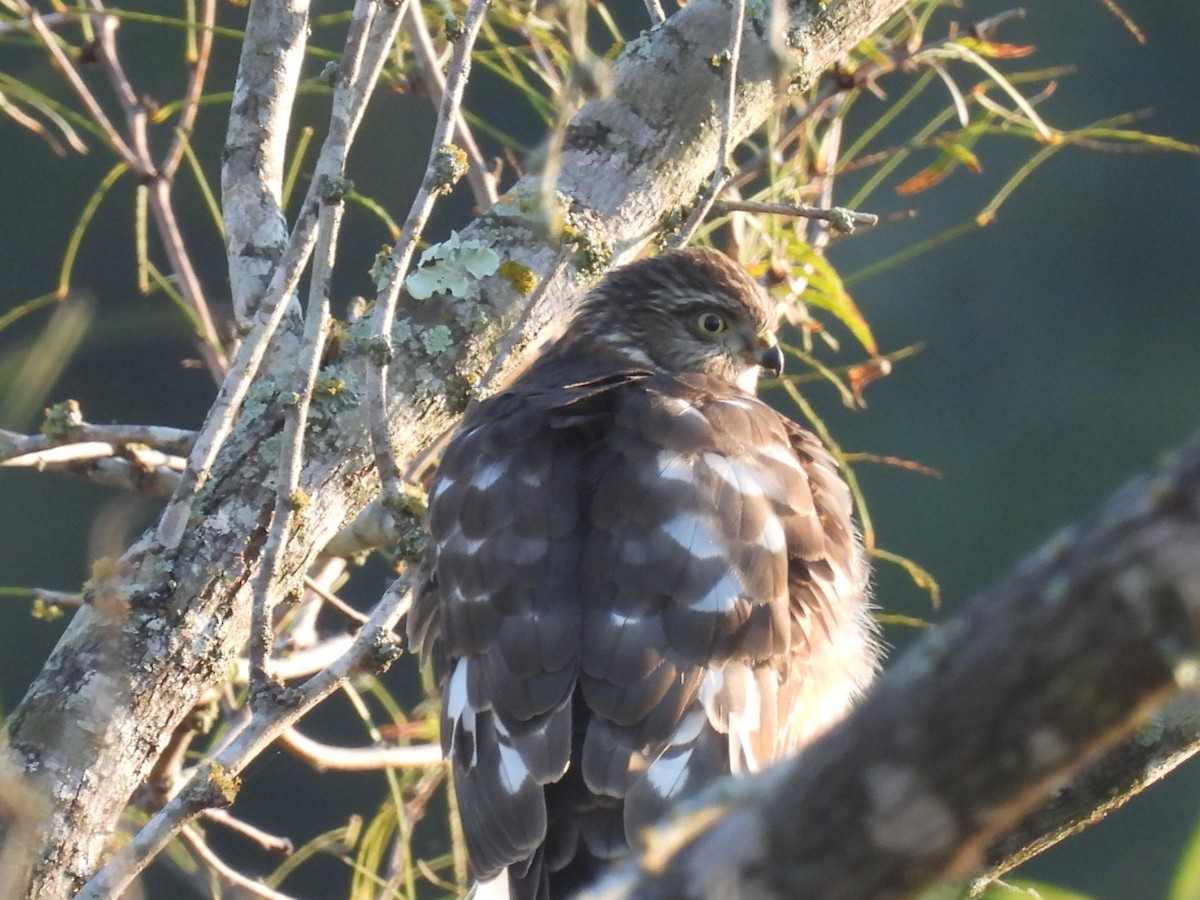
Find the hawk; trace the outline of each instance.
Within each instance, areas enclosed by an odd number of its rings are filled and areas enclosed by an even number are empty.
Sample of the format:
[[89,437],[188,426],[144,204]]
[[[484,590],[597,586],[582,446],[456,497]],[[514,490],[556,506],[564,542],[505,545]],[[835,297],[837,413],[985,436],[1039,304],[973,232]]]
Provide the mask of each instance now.
[[844,482],[819,440],[753,396],[761,368],[779,375],[784,359],[773,334],[775,307],[745,269],[717,251],[686,248],[614,270],[587,296],[561,337],[511,384],[470,411],[444,453],[429,494],[429,546],[409,623],[410,642],[435,660],[443,690],[441,745],[450,761],[472,874],[484,882],[504,875],[512,899],[565,897],[623,854],[667,806],[730,773],[753,771],[812,740],[840,718],[877,670],[879,649],[866,591],[867,571]]

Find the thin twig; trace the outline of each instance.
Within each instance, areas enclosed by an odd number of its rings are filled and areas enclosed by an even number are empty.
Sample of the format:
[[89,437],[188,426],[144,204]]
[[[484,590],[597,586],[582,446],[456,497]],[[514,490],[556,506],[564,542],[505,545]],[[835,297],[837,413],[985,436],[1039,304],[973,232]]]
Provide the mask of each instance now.
[[198,36],[195,58],[192,62],[188,85],[183,98],[178,120],[174,130],[175,136],[159,168],[163,178],[171,182],[184,157],[187,144],[190,140],[203,91],[212,49],[216,5],[215,0],[202,0],[201,22],[194,29]]
[[880,218],[874,214],[860,212],[839,207],[823,207],[794,204],[775,203],[743,200],[730,200],[714,203],[714,210],[720,213],[739,211],[761,214],[772,214],[828,221],[837,230],[846,233],[852,232],[857,225],[875,226]]
[[206,865],[231,885],[266,900],[297,900],[293,896],[274,890],[255,879],[239,872],[220,858],[194,827],[183,828],[179,836]]
[[145,161],[139,157],[121,135],[106,114],[91,90],[83,80],[74,62],[59,45],[56,37],[35,9],[25,0],[13,0],[20,11],[28,17],[29,24],[53,59],[56,65],[87,110],[89,115],[117,154],[129,167],[140,175],[150,175],[143,168]]
[[328,590],[311,577],[306,574],[304,583],[307,590],[311,591],[343,615],[361,624],[367,620],[367,616],[351,606],[343,600],[335,593]]
[[695,206],[684,225],[670,243],[674,247],[686,246],[704,220],[713,204],[731,177],[728,166],[733,151],[732,142],[733,121],[736,111],[736,98],[745,14],[745,0],[735,0],[731,5],[732,21],[728,56],[721,61],[726,68],[727,84],[724,113],[722,119],[717,162],[706,190]]
[[[373,340],[391,345],[396,306],[406,274],[439,192],[444,186],[440,184],[435,173],[436,161],[449,140],[467,82],[471,63],[471,52],[477,38],[489,0],[472,0],[462,22],[462,32],[457,39],[431,145],[431,150],[422,184],[415,197],[391,257],[392,271],[384,291],[378,296],[371,323]],[[385,358],[381,364],[370,368],[367,374],[367,401],[370,411],[370,434],[376,462],[385,496],[398,496],[401,491],[401,473],[390,439],[386,383],[388,366]]]
[[371,771],[387,768],[420,768],[440,764],[443,759],[440,745],[431,743],[407,746],[383,746],[359,748],[340,747],[321,743],[305,736],[293,727],[281,733],[280,742],[299,757],[318,770]]
[[40,451],[1,462],[0,467],[29,467],[45,472],[59,472],[88,480],[93,483],[125,490],[164,500],[171,497],[178,484],[185,462],[183,458],[162,454],[158,451],[144,448],[114,446],[106,443],[81,443]]
[[[108,13],[100,0],[91,0],[90,4],[99,20],[96,40],[97,56],[123,109],[132,150],[139,162],[134,168],[144,182],[148,183],[148,200],[155,224],[180,292],[198,327],[198,348],[210,373],[219,381],[228,365],[207,300],[176,219],[170,194],[170,177],[155,165],[149,144],[148,131],[149,114],[146,105],[138,95],[125,71],[116,46],[117,17]],[[202,83],[192,86],[193,91],[202,89]]]
[[81,594],[72,592],[65,592],[40,588],[25,588],[23,589],[6,589],[0,592],[0,597],[13,597],[25,600],[31,598],[48,605],[75,608],[83,604],[83,598]]
[[26,453],[0,461],[0,466],[15,468],[36,468],[40,470],[63,467],[104,458],[123,457],[132,460],[145,470],[160,467],[181,471],[185,462],[182,457],[165,454],[151,448],[117,445],[105,442],[88,442],[82,441]]
[[132,148],[140,162],[138,173],[145,179],[157,177],[157,171],[154,165],[147,134],[148,114],[146,106],[138,96],[123,68],[116,46],[115,34],[120,22],[115,16],[109,14],[100,0],[90,0],[90,5],[98,19],[95,44],[98,60],[121,104]]
[[[339,634],[324,639],[312,646],[272,657],[269,667],[273,677],[281,682],[291,681],[311,676],[329,666],[341,656],[353,644],[353,638],[347,634]],[[250,680],[250,672],[249,661],[245,656],[238,660],[231,678],[232,684],[248,684]]]
[[223,349],[209,306],[176,217],[171,196],[171,182],[159,176],[149,186],[148,195],[149,205],[158,235],[176,280],[176,284],[199,326],[198,348],[210,373],[218,383],[228,370],[229,361]]
[[222,826],[249,839],[267,851],[281,853],[290,855],[294,850],[293,842],[287,837],[274,835],[248,823],[234,816],[226,810],[218,809],[207,809],[200,814],[201,818]]
[[[409,36],[411,49],[423,84],[433,103],[439,105],[443,96],[445,81],[436,57],[431,37],[426,26],[423,12],[418,4],[409,4],[404,20],[404,27]],[[464,116],[460,111],[455,114],[454,127],[454,140],[466,153],[468,161],[467,178],[478,206],[485,210],[495,204],[498,197],[496,179],[488,169],[487,164]]]
[[191,451],[197,434],[193,431],[162,426],[126,424],[102,425],[83,423],[69,427],[65,437],[38,434],[26,435],[0,430],[0,462],[65,444],[88,442],[101,442],[111,445],[143,444],[153,446],[171,454],[185,454]]

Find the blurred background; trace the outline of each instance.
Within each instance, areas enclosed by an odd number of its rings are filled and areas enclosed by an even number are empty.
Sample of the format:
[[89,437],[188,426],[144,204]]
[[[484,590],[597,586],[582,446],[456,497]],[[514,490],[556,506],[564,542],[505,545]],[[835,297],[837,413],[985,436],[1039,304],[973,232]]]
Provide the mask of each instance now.
[[[869,265],[972,219],[1034,150],[1028,142],[998,136],[977,146],[983,172],[960,169],[936,189],[909,198],[877,191],[865,209],[882,214],[913,209],[917,217],[838,242],[829,253],[886,352],[920,342],[925,348],[865,391],[869,409],[848,411],[828,387],[815,387],[809,395],[845,449],[905,457],[939,470],[938,479],[882,467],[859,467],[881,546],[919,561],[939,580],[945,606],[936,612],[902,572],[882,565],[876,577],[878,603],[889,611],[939,620],[1004,573],[1057,528],[1087,513],[1125,480],[1150,466],[1200,425],[1200,159],[1192,155],[1064,150],[1028,177],[992,222],[873,277],[855,278]],[[137,291],[132,254],[132,186],[124,181],[102,203],[76,263],[72,298],[0,332],[0,428],[35,430],[46,403],[77,398],[87,419],[198,427],[215,391],[209,375],[180,363],[195,354],[182,318],[162,296],[144,297]],[[1127,0],[1121,4],[1147,38],[1141,45],[1100,0],[1032,4],[1025,19],[1004,25],[999,40],[1038,46],[1027,67],[1075,66],[1038,110],[1052,126],[1076,127],[1128,111],[1148,114],[1133,127],[1200,144],[1200,5]],[[155,505],[67,478],[4,469],[0,471],[0,586],[77,591],[97,556],[115,556],[154,514]],[[0,116],[0,315],[54,288],[69,231],[112,160],[102,151],[56,157],[42,141]],[[1101,824],[1030,863],[1022,872],[1106,900],[1161,898],[1200,813],[1200,766],[1181,769]],[[423,167],[432,117],[427,98],[386,91],[375,100],[351,164],[356,187],[403,210]],[[349,776],[334,789],[314,777],[302,796],[281,796],[270,778],[305,779],[307,770],[275,752],[251,769],[239,806],[262,803],[264,816],[303,832],[305,808],[316,802],[366,812],[378,803],[380,776]],[[50,651],[63,625],[33,620],[27,600],[0,595],[0,712],[10,712]],[[121,40],[132,79],[161,99],[177,97],[183,88],[178,45],[163,39],[136,41],[137,23],[126,23]],[[226,278],[222,245],[194,182],[181,180],[184,228],[210,296],[222,297]],[[341,297],[370,290],[366,269],[388,232],[370,215],[352,210],[337,288]],[[0,45],[0,70],[62,95],[55,75],[27,43],[7,36]],[[220,103],[202,110],[194,151],[207,165],[217,164],[226,124]],[[431,239],[470,218],[470,202],[460,192],[433,221]],[[219,41],[209,89],[232,85],[237,45]],[[1009,8],[1003,3],[968,0],[949,19],[969,23]],[[504,110],[505,123],[534,142],[539,120],[530,110]],[[853,109],[848,132],[865,127],[887,104],[866,96]],[[385,571],[360,580],[363,604],[378,594]],[[301,97],[301,114],[319,120],[325,100]],[[228,4],[221,20],[237,28],[245,11]],[[907,82],[884,79],[883,90],[899,95]],[[900,175],[912,175],[933,157],[913,160]],[[902,646],[911,635],[892,629],[888,639]],[[636,30],[640,6],[630,6],[627,20]],[[346,5],[325,2],[320,10],[333,15]],[[473,89],[486,105],[486,76]],[[345,877],[330,869],[329,891]],[[912,132],[897,124],[896,143]],[[318,18],[313,42],[326,35]]]

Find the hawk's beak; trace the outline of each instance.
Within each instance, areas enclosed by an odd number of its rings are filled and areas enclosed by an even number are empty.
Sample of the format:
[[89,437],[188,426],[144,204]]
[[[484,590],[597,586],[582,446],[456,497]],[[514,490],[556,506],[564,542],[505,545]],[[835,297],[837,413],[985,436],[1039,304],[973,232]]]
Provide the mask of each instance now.
[[782,374],[784,367],[784,356],[773,335],[766,335],[759,338],[759,349],[756,355],[756,362],[763,369],[771,373],[774,377],[778,377]]

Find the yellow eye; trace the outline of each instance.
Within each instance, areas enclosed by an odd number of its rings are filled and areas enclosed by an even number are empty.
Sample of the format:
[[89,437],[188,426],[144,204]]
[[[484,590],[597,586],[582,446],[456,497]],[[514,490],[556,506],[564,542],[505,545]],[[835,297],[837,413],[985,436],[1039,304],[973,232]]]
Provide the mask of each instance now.
[[711,337],[719,335],[726,331],[729,327],[727,322],[724,317],[714,312],[706,312],[699,315],[696,321],[697,327],[701,334]]

